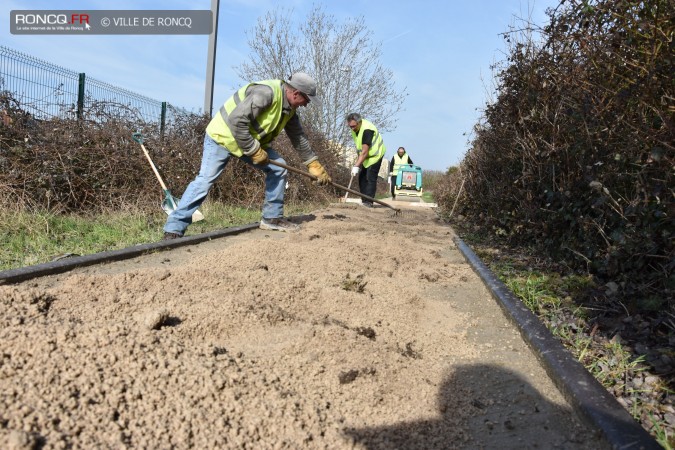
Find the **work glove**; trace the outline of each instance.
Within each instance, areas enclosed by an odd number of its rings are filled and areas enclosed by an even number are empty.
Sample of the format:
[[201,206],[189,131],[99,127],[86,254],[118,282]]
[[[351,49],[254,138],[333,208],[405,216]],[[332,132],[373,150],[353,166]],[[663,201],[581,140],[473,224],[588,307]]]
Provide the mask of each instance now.
[[317,177],[317,185],[324,185],[329,183],[332,181],[331,178],[324,168],[318,160],[314,160],[307,166],[310,173],[316,177]]
[[351,175],[353,176],[357,176],[359,174],[360,168],[358,166],[354,166],[353,168],[352,166]]
[[269,162],[269,157],[266,151],[261,147],[256,151],[256,152],[251,155],[250,156],[252,160],[253,163],[259,165],[267,165]]

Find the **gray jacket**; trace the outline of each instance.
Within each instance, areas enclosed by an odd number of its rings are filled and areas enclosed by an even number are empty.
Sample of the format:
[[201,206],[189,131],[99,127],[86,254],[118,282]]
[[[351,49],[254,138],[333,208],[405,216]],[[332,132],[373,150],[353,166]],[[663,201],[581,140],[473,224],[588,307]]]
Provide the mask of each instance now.
[[[251,136],[249,129],[250,122],[257,117],[266,109],[271,106],[274,100],[273,89],[265,85],[253,84],[246,90],[245,97],[229,115],[229,121],[232,126],[231,131],[238,144],[246,155],[253,155],[260,147],[260,143]],[[306,165],[318,158],[313,151],[301,125],[297,111],[283,128],[295,149]],[[283,95],[283,101],[282,114],[290,114],[292,109],[285,95]],[[282,83],[282,89],[285,93],[286,84]]]

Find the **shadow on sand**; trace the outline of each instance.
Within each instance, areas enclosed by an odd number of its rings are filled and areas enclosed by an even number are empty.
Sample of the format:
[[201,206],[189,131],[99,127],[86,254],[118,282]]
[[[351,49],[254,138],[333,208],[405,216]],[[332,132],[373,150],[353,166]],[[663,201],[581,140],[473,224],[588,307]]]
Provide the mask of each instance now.
[[369,449],[445,449],[460,448],[483,449],[596,449],[610,448],[603,440],[586,426],[581,424],[577,416],[569,407],[551,403],[518,374],[495,365],[466,365],[460,367],[444,380],[437,395],[438,418],[379,427],[344,429],[345,434]]

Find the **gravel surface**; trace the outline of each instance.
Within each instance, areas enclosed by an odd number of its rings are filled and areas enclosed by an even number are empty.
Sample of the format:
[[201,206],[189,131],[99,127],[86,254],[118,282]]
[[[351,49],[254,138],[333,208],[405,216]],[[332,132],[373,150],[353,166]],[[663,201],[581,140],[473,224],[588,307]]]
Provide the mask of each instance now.
[[514,448],[599,449],[605,445],[577,418],[452,242],[453,231],[436,219],[432,209],[415,208],[396,218],[386,207],[367,209],[352,205],[335,205],[303,219],[301,231],[288,234],[261,230],[108,265],[96,266],[0,288],[0,447],[9,449],[62,448],[344,448],[371,449]]

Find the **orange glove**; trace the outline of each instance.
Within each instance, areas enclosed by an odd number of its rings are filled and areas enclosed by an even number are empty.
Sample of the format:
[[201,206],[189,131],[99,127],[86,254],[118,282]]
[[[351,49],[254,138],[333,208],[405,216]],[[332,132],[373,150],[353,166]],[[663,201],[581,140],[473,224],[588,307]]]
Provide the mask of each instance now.
[[261,165],[267,165],[269,162],[269,157],[266,151],[261,147],[256,152],[251,155],[250,156],[254,164]]
[[307,166],[310,173],[316,177],[317,177],[317,185],[324,185],[330,183],[332,179],[318,160],[314,160]]

